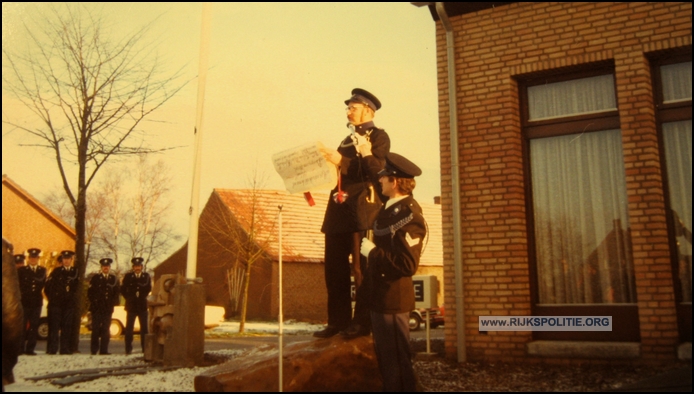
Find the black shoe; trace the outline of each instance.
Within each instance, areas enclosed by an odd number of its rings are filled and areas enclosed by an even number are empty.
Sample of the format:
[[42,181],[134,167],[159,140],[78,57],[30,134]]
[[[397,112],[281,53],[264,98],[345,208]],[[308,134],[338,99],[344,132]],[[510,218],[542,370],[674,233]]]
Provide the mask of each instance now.
[[340,332],[341,336],[347,339],[353,339],[362,336],[366,336],[370,335],[370,328],[362,326],[358,324],[353,324],[346,329]]
[[99,355],[111,355],[111,353],[109,352],[103,352],[99,353]]
[[341,329],[336,326],[330,325],[329,325],[324,329],[313,333],[313,336],[319,338],[329,338],[339,333]]
[[32,351],[30,352],[26,352],[23,354],[31,356],[35,356],[38,354]]
[[95,352],[91,352],[91,355],[97,355],[97,353]]

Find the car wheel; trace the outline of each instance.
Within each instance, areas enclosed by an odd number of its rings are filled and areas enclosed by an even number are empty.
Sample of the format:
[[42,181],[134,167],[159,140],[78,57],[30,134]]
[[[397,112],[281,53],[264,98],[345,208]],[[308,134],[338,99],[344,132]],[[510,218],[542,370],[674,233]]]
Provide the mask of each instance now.
[[46,318],[40,318],[39,323],[37,330],[37,335],[38,339],[42,340],[46,340],[47,339],[49,334],[49,330],[48,319]]
[[110,337],[112,338],[116,338],[121,336],[123,332],[123,327],[121,323],[117,320],[116,319],[112,319],[109,328]]
[[409,322],[409,327],[410,331],[416,331],[420,329],[422,323],[422,319],[415,313],[411,313],[410,315]]

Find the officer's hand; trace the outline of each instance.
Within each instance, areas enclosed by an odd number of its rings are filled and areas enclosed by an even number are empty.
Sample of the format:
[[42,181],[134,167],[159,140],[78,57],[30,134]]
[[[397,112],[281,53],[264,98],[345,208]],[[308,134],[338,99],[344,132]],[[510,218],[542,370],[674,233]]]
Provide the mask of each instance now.
[[360,251],[362,255],[368,257],[369,253],[377,246],[374,243],[367,238],[363,237],[365,238],[362,239]]
[[338,151],[331,149],[323,147],[320,150],[320,151],[324,158],[329,162],[335,165],[339,165],[341,161],[342,157],[342,156]]
[[371,149],[372,146],[370,141],[366,135],[360,135],[355,132],[356,140],[356,148],[362,157],[370,156],[372,154]]

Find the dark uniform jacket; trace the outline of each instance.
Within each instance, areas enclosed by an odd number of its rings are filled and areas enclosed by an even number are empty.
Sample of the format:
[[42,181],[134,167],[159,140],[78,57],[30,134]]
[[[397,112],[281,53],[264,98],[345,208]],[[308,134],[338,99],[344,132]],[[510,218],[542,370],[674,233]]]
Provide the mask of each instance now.
[[24,308],[32,308],[41,307],[43,304],[43,290],[46,282],[47,276],[46,268],[37,265],[34,270],[31,266],[28,265],[18,268],[19,284],[21,295],[21,301]]
[[372,156],[362,157],[358,155],[350,134],[343,140],[337,150],[343,156],[340,165],[341,189],[349,194],[345,203],[339,204],[334,201],[333,196],[338,190],[337,186],[331,191],[321,231],[326,234],[345,233],[369,230],[372,224],[357,215],[366,213],[359,210],[363,201],[358,201],[365,198],[369,192],[369,186],[373,186],[377,211],[380,205],[380,200],[385,200],[380,193],[380,185],[377,173],[385,166],[385,157],[390,149],[390,140],[388,134],[383,130],[375,127],[373,121],[357,126],[356,132],[362,135],[368,135],[372,146]]
[[88,297],[90,304],[90,310],[92,313],[99,312],[103,312],[112,313],[115,305],[119,305],[120,289],[119,282],[115,275],[109,273],[105,277],[103,273],[98,273],[91,278],[88,290]]
[[76,296],[78,288],[78,270],[74,267],[67,268],[62,266],[53,270],[49,276],[46,283],[45,290],[49,303],[49,305],[67,307],[72,307],[76,306]]
[[140,278],[137,278],[135,272],[129,272],[124,277],[121,289],[122,294],[126,300],[125,307],[126,311],[136,312],[148,309],[147,308],[147,296],[150,292],[152,288],[151,278],[149,274],[145,272],[140,273]]
[[374,242],[376,247],[370,251],[368,258],[368,268],[370,281],[368,285],[371,291],[370,306],[371,311],[385,314],[408,313],[414,309],[415,302],[412,278],[417,270],[423,245],[426,235],[426,226],[420,206],[410,195],[386,208],[381,210],[374,224]]

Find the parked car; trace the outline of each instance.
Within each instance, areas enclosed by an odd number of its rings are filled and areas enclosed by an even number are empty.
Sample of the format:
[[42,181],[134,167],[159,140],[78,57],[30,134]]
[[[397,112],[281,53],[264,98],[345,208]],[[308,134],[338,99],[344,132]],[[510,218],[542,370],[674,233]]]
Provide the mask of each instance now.
[[[422,308],[413,310],[410,315],[409,324],[410,331],[417,331],[425,325],[426,313],[427,309]],[[444,324],[444,307],[440,307],[436,308],[429,309],[430,327],[432,328],[436,328]]]
[[[115,338],[123,335],[127,317],[127,313],[122,305],[120,306],[115,306],[111,322],[109,329],[111,338]],[[205,308],[205,329],[213,328],[219,325],[224,319],[225,310],[223,307],[206,305]],[[140,330],[139,320],[135,318],[134,328],[134,332],[139,332]],[[88,316],[87,328],[91,330],[91,315]]]
[[47,305],[45,301],[44,302],[42,308],[38,326],[37,331],[37,338],[40,340],[46,340],[48,337],[48,326],[47,309]]

